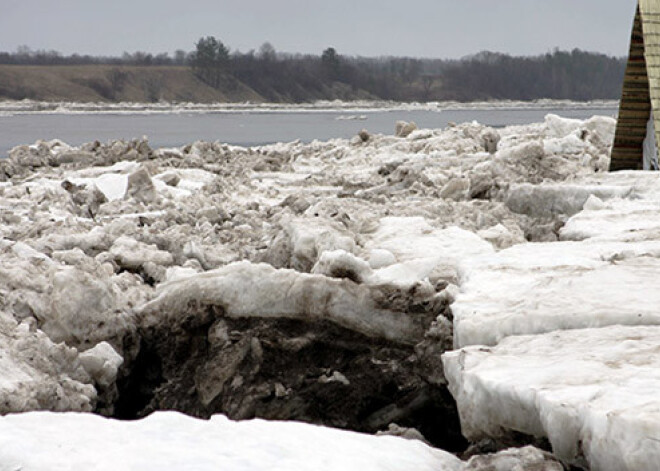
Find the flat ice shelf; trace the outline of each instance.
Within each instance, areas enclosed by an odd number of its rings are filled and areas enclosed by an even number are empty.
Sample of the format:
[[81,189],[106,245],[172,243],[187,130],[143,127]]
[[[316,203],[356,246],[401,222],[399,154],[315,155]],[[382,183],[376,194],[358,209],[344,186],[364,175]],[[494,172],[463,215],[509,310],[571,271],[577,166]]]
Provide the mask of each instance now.
[[313,470],[375,471],[384,470],[457,471],[464,469],[461,461],[451,454],[432,448],[419,441],[388,436],[378,437],[294,422],[271,422],[260,420],[234,422],[221,415],[214,416],[208,421],[189,417],[175,412],[157,412],[140,421],[119,421],[89,414],[37,412],[0,417],[0,470],[46,471],[55,469],[75,471],[92,470],[139,470],[143,471],[192,470],[200,471],[230,470],[234,471]]
[[470,439],[505,436],[510,430],[540,437],[548,437],[554,452],[559,458],[575,464],[589,463],[593,471],[657,471],[660,457],[660,327],[611,326],[606,328],[560,331],[541,335],[509,337],[494,347],[473,346],[447,353],[443,357],[445,372],[452,393],[457,401],[464,435]]

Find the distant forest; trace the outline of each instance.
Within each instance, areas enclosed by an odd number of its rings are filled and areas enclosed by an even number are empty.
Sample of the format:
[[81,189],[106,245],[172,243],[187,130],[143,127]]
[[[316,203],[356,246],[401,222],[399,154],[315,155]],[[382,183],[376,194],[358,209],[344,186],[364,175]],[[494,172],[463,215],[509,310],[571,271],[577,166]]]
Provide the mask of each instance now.
[[[571,52],[558,50],[534,57],[515,57],[501,53],[483,52],[457,60],[386,57],[369,58],[343,55],[329,47],[319,55],[292,54],[279,52],[268,42],[255,51],[243,52],[231,51],[219,40],[213,37],[204,37],[197,42],[193,51],[177,50],[174,54],[126,53],[120,57],[100,57],[76,54],[65,56],[53,51],[34,51],[24,46],[12,53],[0,52],[0,65],[35,66],[105,66],[106,74],[102,80],[96,79],[99,96],[112,102],[121,98],[122,82],[130,70],[164,67],[188,69],[199,82],[220,92],[231,101],[235,89],[237,98],[244,96],[246,90],[265,101],[282,102],[302,102],[323,99],[377,99],[401,101],[484,100],[529,100],[546,98],[579,100],[616,99],[620,96],[626,59],[575,49]],[[14,90],[0,82],[0,96],[17,99],[32,98],[29,94]],[[150,93],[148,99],[153,102],[163,98],[157,93]]]

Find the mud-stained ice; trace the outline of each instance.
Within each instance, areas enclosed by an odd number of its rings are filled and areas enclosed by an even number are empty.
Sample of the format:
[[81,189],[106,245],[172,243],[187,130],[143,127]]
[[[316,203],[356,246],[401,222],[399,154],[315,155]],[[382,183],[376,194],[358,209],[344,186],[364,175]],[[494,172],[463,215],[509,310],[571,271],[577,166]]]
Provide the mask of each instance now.
[[[391,341],[414,344],[422,340],[424,332],[433,319],[422,316],[413,316],[391,307],[383,300],[394,288],[359,285],[350,280],[331,278],[320,275],[305,274],[286,269],[278,270],[267,264],[253,264],[246,262],[238,262],[216,270],[188,277],[162,285],[160,294],[140,309],[139,314],[142,324],[148,327],[164,323],[173,323],[190,322],[190,316],[202,316],[200,323],[209,323],[209,307],[217,307],[218,316],[233,318],[297,319],[309,322],[327,321],[368,336],[387,339]],[[410,295],[420,297],[423,302],[430,302],[437,294],[429,285],[429,290]],[[400,296],[409,295],[403,291]]]
[[92,379],[81,363],[76,349],[53,343],[43,332],[38,331],[29,323],[18,324],[8,315],[0,310],[0,414],[33,410],[74,411],[92,412],[96,404],[97,394]]

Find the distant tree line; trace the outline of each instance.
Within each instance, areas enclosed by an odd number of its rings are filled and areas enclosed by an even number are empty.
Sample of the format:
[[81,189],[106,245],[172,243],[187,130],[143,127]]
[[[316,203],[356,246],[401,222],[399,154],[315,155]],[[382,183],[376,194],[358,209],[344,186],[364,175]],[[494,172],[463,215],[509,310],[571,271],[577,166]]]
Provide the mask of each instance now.
[[124,52],[122,56],[117,57],[107,56],[97,56],[74,54],[67,56],[52,50],[33,50],[26,46],[20,46],[15,53],[0,52],[0,64],[9,65],[135,65],[144,66],[185,65],[189,64],[190,53],[182,50],[175,51],[173,55],[166,53],[155,54],[139,51],[132,53]]
[[448,64],[443,73],[443,91],[446,95],[458,100],[493,99],[505,99],[528,100],[540,98],[586,100],[620,97],[626,60],[574,49],[570,52],[556,50],[551,53],[534,57],[512,57],[508,55],[484,52],[470,58]]
[[[199,80],[230,95],[232,90],[242,85],[250,88],[269,101],[300,102],[321,99],[379,99],[403,101],[457,100],[462,101],[497,99],[530,100],[544,98],[581,100],[602,99],[615,99],[619,97],[625,68],[625,59],[575,49],[569,52],[556,50],[550,53],[532,57],[515,57],[504,54],[484,52],[458,60],[451,60],[386,57],[370,58],[340,55],[334,48],[328,47],[319,55],[278,53],[271,43],[264,43],[259,49],[246,52],[232,51],[214,36],[199,38],[193,51],[178,50],[172,55],[165,53],[155,55],[143,52],[125,53],[120,57],[102,57],[74,54],[66,57],[54,51],[34,51],[23,46],[13,53],[0,52],[0,64],[31,65],[95,65],[100,64],[122,66],[187,66]],[[118,83],[123,79],[119,73],[115,78]]]

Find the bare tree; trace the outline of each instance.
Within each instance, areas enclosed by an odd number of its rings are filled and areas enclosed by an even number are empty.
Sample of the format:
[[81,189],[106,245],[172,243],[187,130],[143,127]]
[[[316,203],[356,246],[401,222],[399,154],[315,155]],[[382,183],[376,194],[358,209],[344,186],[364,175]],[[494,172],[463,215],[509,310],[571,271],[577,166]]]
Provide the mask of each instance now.
[[113,98],[117,98],[118,96],[123,90],[126,84],[128,77],[128,72],[116,67],[109,70],[106,74],[106,79],[108,80],[111,89],[113,93]]
[[155,102],[159,101],[162,97],[162,92],[164,81],[162,75],[151,75],[146,77],[143,84],[143,88],[146,98],[150,102]]
[[436,76],[430,75],[422,75],[422,90],[423,88],[422,99],[424,101],[429,101],[431,97],[431,93],[437,80]]
[[183,50],[179,49],[174,52],[174,63],[177,65],[185,65],[187,61],[188,57],[188,53],[187,52]]
[[274,62],[277,58],[277,54],[275,48],[270,42],[266,42],[261,45],[257,54],[257,58],[267,61],[272,61]]

